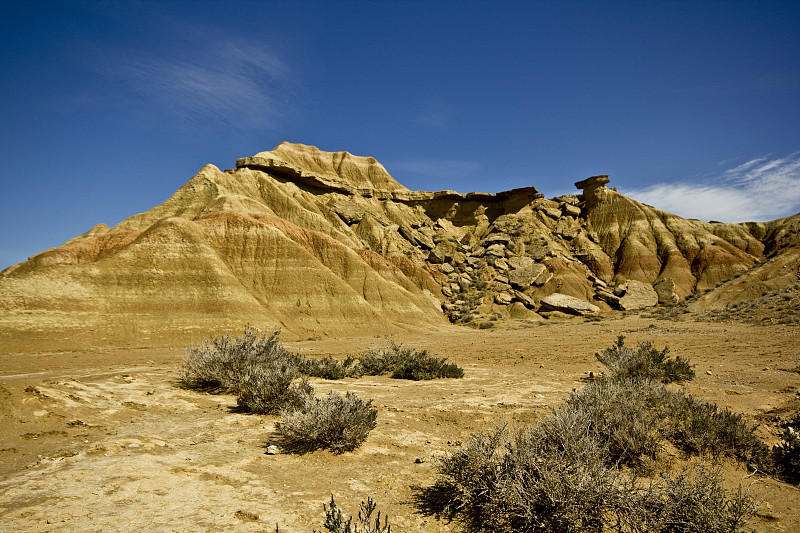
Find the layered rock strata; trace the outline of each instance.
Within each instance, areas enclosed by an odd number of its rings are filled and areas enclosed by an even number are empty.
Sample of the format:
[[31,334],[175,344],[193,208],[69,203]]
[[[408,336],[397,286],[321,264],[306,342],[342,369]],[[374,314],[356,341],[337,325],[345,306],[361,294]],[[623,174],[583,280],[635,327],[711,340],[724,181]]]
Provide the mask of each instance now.
[[[487,324],[502,318],[536,317],[545,297],[556,294],[580,300],[590,312],[673,303],[738,278],[780,278],[763,264],[798,248],[798,216],[764,224],[721,224],[688,220],[647,206],[607,188],[608,176],[597,176],[575,183],[581,193],[545,199],[533,186],[494,194],[411,191],[400,184],[373,158],[354,156],[346,152],[325,152],[311,146],[283,143],[273,150],[237,160],[237,168],[224,171],[208,164],[164,203],[109,228],[102,224],[56,248],[38,254],[0,273],[0,340],[30,333],[33,337],[69,339],[89,334],[113,344],[143,345],[163,343],[166,336],[193,338],[248,322],[263,327],[282,327],[288,336],[337,335],[367,331],[390,332],[404,328],[435,327],[447,322]],[[797,277],[797,254],[793,252],[781,267],[790,268]],[[726,305],[736,299],[721,296],[716,301]]]

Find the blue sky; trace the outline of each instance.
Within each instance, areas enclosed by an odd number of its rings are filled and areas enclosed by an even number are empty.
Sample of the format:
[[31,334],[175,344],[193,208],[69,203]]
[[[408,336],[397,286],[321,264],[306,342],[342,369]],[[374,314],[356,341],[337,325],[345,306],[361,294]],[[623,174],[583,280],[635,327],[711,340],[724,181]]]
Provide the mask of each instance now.
[[573,182],[595,174],[608,174],[622,193],[682,216],[722,221],[771,220],[800,210],[800,2],[468,2],[167,2],[66,2],[6,2],[0,11],[2,206],[0,210],[0,269],[61,243],[101,222],[111,225],[162,202],[207,163],[230,169],[237,158],[270,149],[284,140],[376,157],[400,183],[417,190],[497,191],[533,184],[549,197],[575,191]]

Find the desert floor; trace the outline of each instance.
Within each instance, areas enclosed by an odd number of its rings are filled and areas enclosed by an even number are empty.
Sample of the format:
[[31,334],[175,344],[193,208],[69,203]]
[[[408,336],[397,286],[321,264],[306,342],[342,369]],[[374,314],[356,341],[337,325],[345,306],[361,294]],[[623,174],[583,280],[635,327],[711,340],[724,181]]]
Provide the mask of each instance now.
[[[378,425],[360,449],[337,456],[323,450],[303,455],[266,455],[276,418],[231,412],[236,399],[180,389],[176,385],[176,370],[185,356],[185,348],[59,353],[0,356],[0,531],[263,531],[310,532],[323,526],[323,504],[333,495],[346,513],[356,514],[359,502],[370,495],[389,516],[393,531],[457,532],[457,525],[422,514],[414,504],[415,488],[433,483],[435,458],[453,451],[474,432],[490,429],[501,418],[516,424],[533,422],[562,401],[590,373],[603,371],[593,355],[624,334],[628,345],[648,340],[694,362],[698,378],[687,387],[691,394],[748,415],[771,445],[779,439],[778,422],[800,407],[800,327],[794,325],[752,325],[739,323],[677,322],[630,316],[589,322],[579,318],[537,324],[510,322],[482,331],[459,327],[393,336],[395,340],[449,359],[466,369],[464,379],[411,382],[376,376],[338,381],[312,380],[318,393],[347,390],[374,401],[379,410]],[[800,489],[757,475],[750,476],[744,465],[725,463],[725,477],[731,489],[741,482],[762,505],[750,524],[758,531],[800,531]],[[384,337],[370,337],[287,342],[287,346],[306,355],[345,356],[385,343]]]

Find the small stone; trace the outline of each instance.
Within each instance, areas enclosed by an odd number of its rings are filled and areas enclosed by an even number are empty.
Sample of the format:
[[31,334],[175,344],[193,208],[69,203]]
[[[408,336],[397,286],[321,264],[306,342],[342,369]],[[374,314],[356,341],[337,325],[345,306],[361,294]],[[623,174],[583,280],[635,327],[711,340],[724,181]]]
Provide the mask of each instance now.
[[706,373],[708,375],[712,375],[712,371],[711,370],[707,370]]
[[279,452],[279,448],[275,445],[271,445],[267,447],[266,455],[277,455]]

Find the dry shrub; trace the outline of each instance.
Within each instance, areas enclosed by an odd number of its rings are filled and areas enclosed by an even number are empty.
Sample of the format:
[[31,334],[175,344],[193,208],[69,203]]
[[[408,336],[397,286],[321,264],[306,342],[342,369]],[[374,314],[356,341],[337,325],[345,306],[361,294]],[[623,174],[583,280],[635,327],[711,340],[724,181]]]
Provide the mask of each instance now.
[[640,343],[635,349],[624,346],[624,336],[620,334],[614,346],[596,354],[597,359],[610,370],[612,378],[621,379],[647,379],[659,381],[663,383],[680,382],[692,380],[696,375],[687,360],[683,359],[679,356],[673,359],[668,359],[667,355],[669,351],[668,346],[660,351],[654,348],[650,342]]
[[679,377],[688,378],[688,361],[666,359],[667,349],[655,351],[649,343],[640,344],[636,350],[625,348],[621,336],[617,344],[597,357],[610,368],[612,376],[595,381],[571,394],[565,405],[540,422],[512,433],[503,425],[491,432],[474,434],[466,446],[439,461],[437,482],[419,493],[418,504],[425,511],[459,520],[469,532],[665,532],[730,533],[741,532],[756,508],[751,499],[740,491],[730,494],[721,487],[719,471],[702,464],[694,470],[647,481],[638,476],[651,474],[665,440],[688,452],[731,456],[761,465],[769,462],[768,450],[741,416],[694,399],[663,384]]
[[796,413],[792,419],[785,426],[782,441],[774,446],[772,452],[776,473],[780,478],[789,483],[796,484],[800,484],[800,413]]
[[306,402],[308,397],[313,397],[314,391],[305,375],[296,381],[297,369],[293,366],[276,366],[252,371],[244,377],[240,385],[240,390],[237,400],[237,404],[241,409],[256,414],[278,414],[281,409],[292,408],[301,408]]
[[232,338],[228,333],[205,342],[201,346],[188,348],[183,368],[179,372],[179,381],[183,387],[214,392],[238,392],[242,381],[245,377],[261,369],[268,367],[296,366],[298,356],[287,351],[279,341],[279,330],[273,331],[269,336],[260,333],[258,329],[247,325],[241,337]]
[[755,509],[752,500],[741,491],[730,494],[721,487],[719,471],[702,464],[692,471],[686,470],[673,477],[665,475],[646,484],[633,471],[621,469],[618,464],[609,464],[606,446],[589,430],[590,421],[586,414],[570,409],[561,409],[540,423],[512,433],[502,426],[493,432],[473,435],[468,445],[437,463],[438,477],[434,486],[423,490],[417,496],[420,507],[425,511],[458,520],[467,532],[514,532],[525,533],[564,532],[663,532],[732,533],[742,531]]
[[348,391],[344,397],[335,391],[330,391],[328,395],[323,397],[305,396],[303,405],[299,407],[289,407],[280,411],[282,419],[276,423],[276,428],[282,439],[282,447],[293,453],[303,453],[326,447],[335,453],[351,451],[360,446],[367,437],[370,431],[376,427],[377,408],[372,407],[372,400],[364,401]]

